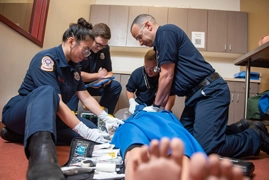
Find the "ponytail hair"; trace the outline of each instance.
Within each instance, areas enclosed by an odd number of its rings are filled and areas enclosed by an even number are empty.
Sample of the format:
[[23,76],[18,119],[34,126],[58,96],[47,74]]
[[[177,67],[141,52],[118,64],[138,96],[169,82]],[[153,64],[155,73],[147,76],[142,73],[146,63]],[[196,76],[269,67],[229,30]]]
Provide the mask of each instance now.
[[77,22],[78,23],[73,23],[69,25],[69,28],[65,31],[63,35],[62,40],[64,42],[68,40],[68,38],[73,37],[78,41],[85,40],[89,37],[92,39],[94,39],[93,27],[91,23],[87,22],[84,18],[79,18]]

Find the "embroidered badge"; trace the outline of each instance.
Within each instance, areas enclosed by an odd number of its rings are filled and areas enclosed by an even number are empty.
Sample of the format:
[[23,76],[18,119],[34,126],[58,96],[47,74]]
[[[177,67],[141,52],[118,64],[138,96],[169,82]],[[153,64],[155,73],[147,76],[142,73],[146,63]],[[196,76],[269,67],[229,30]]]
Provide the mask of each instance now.
[[74,76],[75,80],[79,81],[80,80],[80,76],[78,72],[74,72]]
[[100,57],[102,60],[106,58],[105,57],[104,53],[102,53],[101,52]]
[[49,71],[49,72],[53,71],[54,63],[54,61],[48,56],[44,56],[41,61],[42,65],[41,64],[41,69],[45,71]]

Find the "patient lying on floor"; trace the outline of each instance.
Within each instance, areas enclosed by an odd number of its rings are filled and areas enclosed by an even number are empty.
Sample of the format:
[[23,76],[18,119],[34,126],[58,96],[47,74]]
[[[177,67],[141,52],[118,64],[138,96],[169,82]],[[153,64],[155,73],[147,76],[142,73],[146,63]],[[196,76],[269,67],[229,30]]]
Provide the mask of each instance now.
[[240,168],[232,166],[232,163],[228,160],[224,160],[220,161],[218,155],[213,155],[208,157],[200,145],[192,135],[186,130],[175,116],[171,112],[165,111],[154,113],[142,111],[137,111],[125,121],[126,122],[117,129],[111,142],[115,147],[120,149],[121,156],[125,159],[125,167],[126,165],[125,176],[125,180],[144,180],[167,179],[171,180],[175,179],[190,179],[194,180],[205,179],[209,177],[213,177],[217,179],[223,178],[228,179],[241,179],[245,178]]

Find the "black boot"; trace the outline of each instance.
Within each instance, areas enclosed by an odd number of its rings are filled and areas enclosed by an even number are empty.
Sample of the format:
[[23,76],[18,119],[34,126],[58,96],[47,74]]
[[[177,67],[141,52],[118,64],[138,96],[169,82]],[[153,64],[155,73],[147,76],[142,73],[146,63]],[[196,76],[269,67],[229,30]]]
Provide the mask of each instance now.
[[269,155],[269,134],[267,130],[267,129],[263,123],[259,121],[256,121],[252,123],[249,128],[251,128],[257,132],[261,139],[260,151],[261,150],[265,152]]
[[235,123],[234,123],[238,129],[238,131],[242,132],[247,129],[248,129],[250,125],[248,121],[246,120],[248,119],[241,119],[241,120]]
[[51,133],[46,131],[42,131],[36,133],[32,136],[28,142],[28,148],[27,148],[29,155],[29,161],[27,173],[27,180],[64,180],[65,178],[58,163],[55,145],[52,139]]
[[0,133],[0,136],[5,140],[10,142],[19,143],[23,143],[24,139],[24,136],[16,133],[12,131],[6,127],[2,128],[2,129]]
[[249,128],[250,125],[247,119],[242,119],[237,122],[232,124],[231,124],[227,126],[225,134],[228,135],[240,133]]

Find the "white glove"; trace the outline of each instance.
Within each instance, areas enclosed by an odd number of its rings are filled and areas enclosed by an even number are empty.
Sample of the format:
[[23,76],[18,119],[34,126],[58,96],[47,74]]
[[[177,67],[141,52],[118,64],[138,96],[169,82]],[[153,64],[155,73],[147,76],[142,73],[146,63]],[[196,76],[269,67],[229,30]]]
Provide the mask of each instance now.
[[158,107],[151,105],[152,106],[148,106],[142,109],[145,111],[150,112],[159,112],[165,109],[161,106],[162,107]]
[[129,106],[130,104],[129,108],[129,112],[132,114],[133,114],[135,109],[137,105],[139,105],[135,100],[134,98],[130,98],[129,101]]
[[124,124],[124,122],[123,121],[118,119],[119,118],[114,118],[110,116],[104,111],[102,111],[102,113],[98,115],[98,118],[102,120],[104,123],[105,121],[106,127],[106,128],[109,132],[110,129],[114,129],[114,130],[118,128],[119,124]]
[[80,122],[80,123],[76,125],[76,126],[72,129],[84,138],[90,140],[101,143],[106,143],[110,141],[108,140],[103,137],[108,137],[109,139],[109,134],[99,130],[100,129],[91,129],[86,126],[83,122]]

